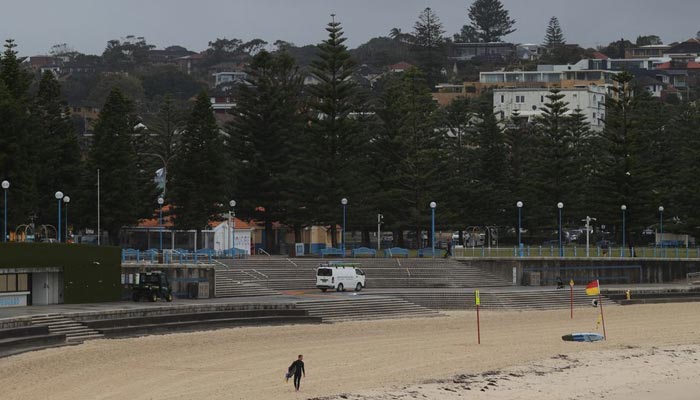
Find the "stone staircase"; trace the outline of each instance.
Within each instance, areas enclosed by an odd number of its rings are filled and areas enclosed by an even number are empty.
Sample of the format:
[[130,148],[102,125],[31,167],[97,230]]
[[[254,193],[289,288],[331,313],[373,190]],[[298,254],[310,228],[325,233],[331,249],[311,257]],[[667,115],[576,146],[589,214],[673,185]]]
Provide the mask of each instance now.
[[[511,286],[511,282],[482,269],[449,259],[393,259],[371,258],[346,258],[345,261],[359,263],[367,275],[367,288],[371,290],[382,288],[445,288],[498,287]],[[219,266],[218,270],[231,270],[227,273],[235,281],[263,284],[273,290],[304,290],[315,289],[315,270],[320,263],[328,261],[316,258],[299,258],[289,259],[281,257],[252,257],[247,259],[235,260],[221,260],[228,268]]]
[[222,268],[217,268],[215,272],[216,285],[215,290],[215,297],[242,297],[265,296],[271,296],[278,295],[281,293],[266,287],[266,282],[256,279],[252,276],[240,272],[235,270]]
[[31,320],[32,325],[47,325],[50,333],[65,334],[67,342],[82,342],[86,340],[97,339],[105,336],[99,332],[71,319],[58,314],[47,314],[49,315],[33,316]]
[[440,315],[435,311],[396,297],[390,297],[367,295],[349,295],[347,296],[337,296],[327,299],[297,301],[296,308],[308,311],[308,316],[321,317],[323,322],[336,322],[352,320],[368,320],[415,317],[432,317]]

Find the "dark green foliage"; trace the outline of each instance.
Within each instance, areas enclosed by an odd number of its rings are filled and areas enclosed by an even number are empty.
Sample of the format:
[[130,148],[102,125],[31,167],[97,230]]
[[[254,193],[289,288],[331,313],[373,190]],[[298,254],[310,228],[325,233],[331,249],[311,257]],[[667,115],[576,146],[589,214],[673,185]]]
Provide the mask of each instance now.
[[624,72],[616,76],[612,95],[606,98],[606,128],[596,140],[595,188],[596,192],[594,199],[602,223],[617,221],[621,204],[628,206],[629,229],[639,232],[645,227],[657,221],[655,209],[664,203],[668,206],[671,197],[668,187],[663,186],[662,182],[670,164],[658,164],[664,155],[671,155],[663,142],[668,140],[668,135],[661,132],[665,117],[660,116],[660,105],[643,90],[637,90],[633,87],[631,74]]
[[203,88],[202,83],[195,80],[192,76],[185,73],[172,66],[165,66],[163,67],[152,67],[140,74],[140,78],[145,95],[149,100],[160,100],[165,96],[169,94],[176,99],[182,101],[189,99],[199,93]]
[[480,42],[501,42],[503,37],[515,32],[514,26],[516,21],[510,18],[508,10],[505,10],[500,0],[475,0],[470,7],[468,13],[473,31],[466,30],[466,33],[475,32]]
[[476,117],[479,122],[475,126],[477,133],[476,143],[478,147],[474,153],[475,159],[473,164],[475,169],[473,185],[470,192],[477,200],[474,204],[475,217],[472,221],[481,226],[492,225],[500,226],[506,223],[510,216],[506,214],[506,210],[511,207],[512,201],[509,197],[510,191],[508,187],[509,177],[505,137],[503,129],[499,124],[493,112],[492,103],[481,103],[478,107],[478,111]]
[[183,134],[185,121],[185,110],[181,107],[177,105],[171,96],[166,95],[157,114],[147,120],[146,125],[148,128],[145,142],[140,148],[142,164],[148,171],[156,171],[164,167],[164,162],[166,170],[165,194],[167,195],[167,181],[169,181],[168,169],[172,166],[172,161],[180,149],[180,142]]
[[660,37],[656,35],[641,35],[637,37],[635,45],[638,46],[659,45],[663,44],[663,43]]
[[439,48],[444,41],[443,35],[445,32],[438,16],[428,7],[422,11],[414,25],[414,30],[413,35],[414,39],[413,44],[429,50]]
[[236,189],[231,195],[240,200],[241,217],[254,218],[265,223],[267,242],[264,247],[269,253],[276,250],[273,222],[289,220],[289,210],[298,209],[302,204],[295,200],[295,193],[304,183],[302,173],[299,169],[304,153],[303,142],[304,120],[302,98],[303,78],[293,60],[287,53],[271,54],[264,51],[254,57],[249,70],[252,87],[242,86],[238,104],[232,112],[235,118],[227,127],[230,134],[229,147],[234,170],[237,176]]
[[565,44],[565,38],[558,19],[557,17],[553,16],[549,21],[544,40],[544,45],[550,49]]
[[63,270],[63,299],[66,304],[72,304],[119,301],[121,297],[121,256],[119,247],[101,246],[30,243],[0,243],[0,268],[54,268],[59,265]]
[[207,226],[209,221],[217,219],[223,210],[221,204],[226,202],[227,164],[223,140],[215,120],[208,95],[203,91],[198,96],[194,105],[187,119],[180,141],[180,150],[174,160],[170,173],[170,186],[168,190],[168,198],[174,207],[175,225],[181,229],[191,229],[202,230]]
[[430,8],[426,8],[420,14],[418,20],[414,25],[414,30],[412,35],[413,39],[412,43],[414,52],[416,52],[420,67],[426,73],[428,84],[431,85],[437,83],[442,65],[441,60],[443,60],[441,54],[444,49],[445,40],[443,36],[445,32],[438,16]]
[[97,228],[97,195],[96,190],[97,170],[100,169],[101,185],[100,189],[101,211],[101,226],[109,235],[110,241],[117,245],[121,227],[135,224],[141,218],[151,214],[147,208],[149,197],[153,195],[152,173],[139,167],[135,143],[136,139],[134,129],[137,122],[133,113],[133,104],[116,88],[110,94],[101,111],[94,133],[94,140],[88,156],[87,165],[83,174],[78,205],[80,219],[83,227]]
[[404,229],[408,228],[418,231],[429,227],[430,215],[429,202],[436,201],[439,205],[443,199],[448,200],[440,191],[447,176],[443,156],[440,151],[442,133],[437,130],[437,110],[423,76],[417,69],[410,69],[398,80],[388,85],[382,108],[379,115],[384,125],[379,139],[376,145],[382,146],[383,154],[388,154],[387,161],[382,167],[381,171],[386,173],[384,189],[388,191],[386,198],[381,201],[387,221],[402,221],[401,225],[395,226]]
[[311,118],[309,153],[313,155],[311,170],[315,175],[311,184],[312,199],[311,205],[315,211],[315,222],[323,225],[332,224],[332,231],[335,231],[335,224],[343,221],[339,206],[341,198],[347,197],[351,186],[357,185],[354,162],[358,147],[364,142],[358,134],[357,123],[349,116],[355,109],[355,98],[358,89],[354,82],[348,79],[353,73],[355,65],[348,52],[340,23],[333,20],[326,29],[329,34],[328,39],[319,44],[318,59],[312,63],[312,73],[321,82],[308,88],[311,98],[310,108]]
[[601,52],[611,58],[625,58],[625,50],[631,48],[635,46],[632,42],[623,38],[617,41],[612,42],[607,46],[600,49]]
[[36,148],[41,145],[32,135],[37,121],[31,117],[28,88],[31,82],[31,76],[23,69],[17,56],[16,47],[13,40],[6,40],[5,50],[0,59],[0,122],[0,175],[2,180],[7,179],[11,185],[8,196],[8,200],[12,205],[8,209],[8,223],[9,227],[29,222],[30,215],[38,209],[36,178]]
[[46,72],[40,81],[36,101],[36,113],[42,128],[37,132],[37,141],[43,145],[36,147],[38,164],[40,168],[37,174],[38,202],[44,207],[39,207],[36,214],[40,221],[50,221],[52,225],[57,225],[57,205],[54,195],[55,191],[60,191],[78,201],[76,196],[79,186],[82,169],[82,163],[78,139],[71,118],[70,112],[61,94],[61,88],[59,83],[51,72]]

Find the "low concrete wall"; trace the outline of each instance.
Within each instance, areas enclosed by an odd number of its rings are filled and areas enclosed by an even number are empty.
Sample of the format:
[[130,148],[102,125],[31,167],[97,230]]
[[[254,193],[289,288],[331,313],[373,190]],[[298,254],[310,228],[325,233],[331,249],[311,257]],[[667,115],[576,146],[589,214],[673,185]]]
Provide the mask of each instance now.
[[91,312],[61,313],[63,315],[77,321],[108,319],[124,318],[145,317],[163,315],[196,313],[198,312],[231,311],[268,310],[285,310],[296,309],[296,305],[292,303],[215,303],[213,304],[196,304],[146,307],[133,309],[106,310]]
[[[569,279],[573,279],[577,285],[583,284],[592,279],[599,278],[604,282],[617,283],[626,283],[627,277],[630,283],[662,283],[686,280],[686,273],[700,271],[700,260],[669,260],[649,258],[606,259],[596,258],[529,258],[464,258],[458,259],[463,263],[481,268],[511,281],[515,272],[517,284],[522,284],[524,272],[529,270],[541,273],[541,286],[554,285],[558,276],[564,280],[564,284],[568,284]],[[596,269],[595,267],[612,267],[622,267],[627,266],[631,268],[611,269]],[[561,267],[576,267],[581,268],[574,270],[562,270]],[[635,268],[631,266],[641,266],[641,271]]]

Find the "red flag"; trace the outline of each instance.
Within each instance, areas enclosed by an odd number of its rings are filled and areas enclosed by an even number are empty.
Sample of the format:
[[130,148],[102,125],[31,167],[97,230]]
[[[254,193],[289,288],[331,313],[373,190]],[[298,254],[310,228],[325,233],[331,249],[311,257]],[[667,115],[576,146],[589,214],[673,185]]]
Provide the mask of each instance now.
[[599,281],[597,280],[590,282],[586,287],[586,294],[590,296],[600,295]]

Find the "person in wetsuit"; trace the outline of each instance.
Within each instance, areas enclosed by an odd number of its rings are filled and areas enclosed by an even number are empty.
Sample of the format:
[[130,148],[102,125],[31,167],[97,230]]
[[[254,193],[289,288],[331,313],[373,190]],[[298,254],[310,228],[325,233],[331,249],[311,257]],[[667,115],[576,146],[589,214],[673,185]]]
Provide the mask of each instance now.
[[295,390],[299,391],[302,374],[305,378],[305,372],[303,359],[303,355],[299,354],[297,360],[292,363],[289,368],[289,372],[293,371],[294,378],[294,382]]

